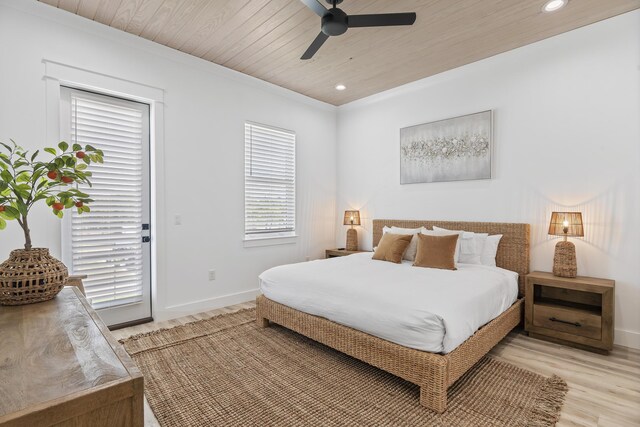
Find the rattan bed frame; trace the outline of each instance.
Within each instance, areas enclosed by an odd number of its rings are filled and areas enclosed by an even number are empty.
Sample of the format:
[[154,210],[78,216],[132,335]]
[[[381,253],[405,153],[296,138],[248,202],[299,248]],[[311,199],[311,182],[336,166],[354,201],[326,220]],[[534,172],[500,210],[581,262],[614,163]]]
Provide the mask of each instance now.
[[[259,296],[257,300],[256,319],[260,327],[266,327],[273,322],[404,379],[420,387],[420,404],[439,413],[446,411],[448,388],[521,322],[524,299],[519,299],[506,311],[483,327],[453,351],[444,355],[422,351],[402,346],[336,323],[321,317],[308,314]],[[410,228],[439,226],[448,229],[503,234],[496,258],[497,266],[519,273],[519,294],[523,295],[524,278],[529,271],[530,237],[529,224],[466,222],[392,220],[373,220],[373,246],[381,239],[383,226],[395,226]]]

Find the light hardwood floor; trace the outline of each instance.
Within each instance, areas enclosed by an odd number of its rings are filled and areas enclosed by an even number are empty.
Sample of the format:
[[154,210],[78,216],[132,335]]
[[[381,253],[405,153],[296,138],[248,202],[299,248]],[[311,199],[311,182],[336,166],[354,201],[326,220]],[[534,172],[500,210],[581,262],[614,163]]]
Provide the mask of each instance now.
[[[640,351],[619,346],[615,346],[612,352],[606,356],[547,342],[528,337],[521,331],[515,330],[489,353],[499,359],[546,376],[557,374],[566,380],[569,386],[569,391],[557,427],[571,426],[613,427],[640,426]],[[164,322],[153,322],[112,332],[118,340],[139,333],[171,327],[221,314],[256,306],[253,302],[236,305]],[[157,422],[145,400],[145,426],[158,426]]]

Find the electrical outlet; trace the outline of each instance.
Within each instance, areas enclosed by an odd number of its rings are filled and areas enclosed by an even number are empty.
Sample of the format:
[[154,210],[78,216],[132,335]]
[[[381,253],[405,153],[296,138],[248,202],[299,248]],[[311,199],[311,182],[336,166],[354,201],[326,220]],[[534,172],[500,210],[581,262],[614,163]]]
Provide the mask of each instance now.
[[176,214],[174,218],[174,224],[177,225],[182,225],[182,216],[180,214]]
[[214,270],[209,270],[209,281],[214,281],[216,278],[216,271]]

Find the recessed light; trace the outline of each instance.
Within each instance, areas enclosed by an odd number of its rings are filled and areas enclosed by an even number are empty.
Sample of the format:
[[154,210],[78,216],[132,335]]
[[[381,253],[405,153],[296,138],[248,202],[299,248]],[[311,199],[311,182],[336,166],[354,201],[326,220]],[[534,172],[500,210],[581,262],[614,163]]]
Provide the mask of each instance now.
[[347,87],[343,84],[337,84],[335,87],[336,90],[340,91],[344,91],[346,88]]
[[543,13],[544,12],[554,12],[564,7],[568,2],[568,0],[550,0],[546,2],[542,8]]

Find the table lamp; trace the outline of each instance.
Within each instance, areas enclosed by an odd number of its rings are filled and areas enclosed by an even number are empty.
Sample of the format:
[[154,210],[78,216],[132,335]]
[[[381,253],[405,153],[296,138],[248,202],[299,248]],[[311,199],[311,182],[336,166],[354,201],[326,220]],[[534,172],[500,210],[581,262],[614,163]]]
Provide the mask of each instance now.
[[577,276],[577,269],[575,245],[567,240],[568,236],[576,237],[580,237],[584,236],[582,217],[581,212],[552,212],[548,235],[564,236],[564,239],[556,244],[555,249],[553,268],[553,275],[561,277],[568,277],[572,278]]
[[361,225],[360,219],[360,215],[358,210],[346,210],[344,217],[344,225],[351,225],[351,228],[347,230],[346,243],[346,251],[358,251],[357,233],[353,226],[356,225]]

